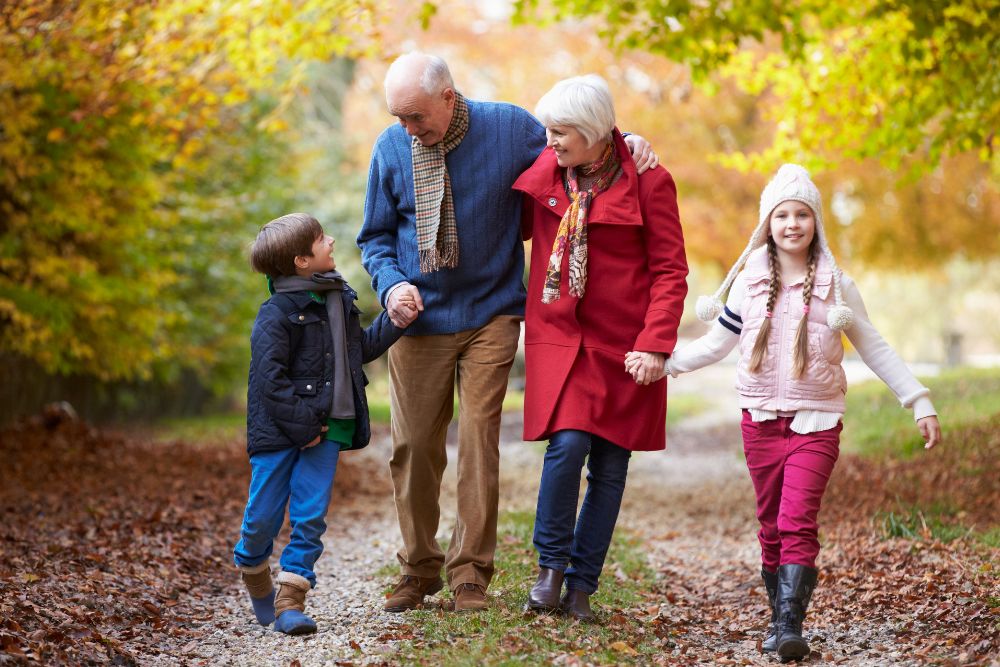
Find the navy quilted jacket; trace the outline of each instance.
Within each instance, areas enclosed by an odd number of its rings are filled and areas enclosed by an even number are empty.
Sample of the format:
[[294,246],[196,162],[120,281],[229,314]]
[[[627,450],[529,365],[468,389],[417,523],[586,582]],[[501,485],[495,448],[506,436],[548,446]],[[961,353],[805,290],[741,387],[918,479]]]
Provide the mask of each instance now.
[[[305,446],[319,435],[329,416],[333,399],[334,357],[325,305],[314,301],[307,292],[277,293],[261,305],[251,333],[251,354],[247,406],[247,453]],[[395,327],[383,311],[367,329],[362,329],[359,319],[360,311],[355,304],[357,293],[346,284],[342,293],[356,417],[356,427],[351,449],[358,449],[367,445],[370,439],[369,414],[365,390],[368,382],[361,365],[381,356],[404,332]]]

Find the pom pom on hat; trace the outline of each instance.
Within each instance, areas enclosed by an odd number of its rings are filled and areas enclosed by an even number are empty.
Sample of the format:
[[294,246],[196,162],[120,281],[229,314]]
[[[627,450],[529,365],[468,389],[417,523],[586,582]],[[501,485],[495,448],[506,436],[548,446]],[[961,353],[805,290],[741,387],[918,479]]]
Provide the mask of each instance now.
[[827,324],[832,330],[839,331],[845,329],[851,325],[853,321],[853,312],[847,305],[837,304],[827,309]]
[[701,296],[697,299],[696,306],[696,314],[701,321],[708,322],[714,321],[722,313],[723,305],[720,299],[716,296]]

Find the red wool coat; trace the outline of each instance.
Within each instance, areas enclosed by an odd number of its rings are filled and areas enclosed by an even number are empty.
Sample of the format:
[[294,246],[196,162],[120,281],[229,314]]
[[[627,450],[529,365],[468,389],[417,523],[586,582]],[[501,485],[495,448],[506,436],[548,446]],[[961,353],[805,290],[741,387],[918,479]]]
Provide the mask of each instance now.
[[625,354],[632,350],[672,354],[686,290],[687,265],[673,179],[662,166],[640,175],[618,130],[613,134],[624,173],[610,189],[594,198],[588,221],[588,279],[582,299],[568,296],[568,252],[564,253],[560,299],[546,305],[541,302],[542,285],[559,223],[569,203],[554,152],[547,147],[532,166],[512,186],[524,194],[523,236],[532,239],[525,330],[526,385],[524,407],[524,440],[540,440],[561,429],[582,429],[632,451],[664,449],[667,388],[666,378],[646,386],[637,385],[624,367]]

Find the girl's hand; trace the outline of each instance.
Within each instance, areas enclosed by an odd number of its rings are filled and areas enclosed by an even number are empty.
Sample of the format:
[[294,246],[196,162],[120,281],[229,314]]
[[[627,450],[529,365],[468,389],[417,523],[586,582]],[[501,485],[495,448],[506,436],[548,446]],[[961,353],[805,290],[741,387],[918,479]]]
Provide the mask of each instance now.
[[931,449],[941,440],[942,436],[941,428],[937,416],[932,415],[921,419],[917,421],[918,427],[926,443],[924,449]]
[[625,367],[627,372],[631,374],[637,384],[646,385],[659,380],[665,376],[664,368],[666,357],[663,353],[631,351],[625,357]]

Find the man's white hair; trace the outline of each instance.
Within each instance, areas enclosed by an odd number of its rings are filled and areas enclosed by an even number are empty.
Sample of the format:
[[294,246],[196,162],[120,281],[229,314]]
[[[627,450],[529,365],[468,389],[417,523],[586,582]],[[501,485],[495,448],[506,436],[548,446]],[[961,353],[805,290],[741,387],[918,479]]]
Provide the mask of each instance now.
[[424,92],[432,95],[440,92],[449,87],[454,89],[454,83],[448,66],[445,60],[438,56],[417,51],[413,51],[404,54],[395,59],[388,69],[383,83],[388,90],[389,81],[403,76],[398,72],[409,61],[415,58],[425,58],[427,62],[420,76],[419,85]]
[[615,125],[615,111],[610,91],[604,79],[594,73],[560,80],[540,99],[535,108],[535,115],[544,126],[549,127],[560,125],[575,127],[587,141],[589,147],[609,137]]

